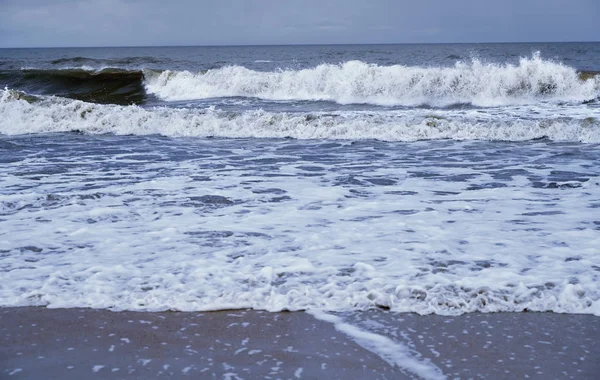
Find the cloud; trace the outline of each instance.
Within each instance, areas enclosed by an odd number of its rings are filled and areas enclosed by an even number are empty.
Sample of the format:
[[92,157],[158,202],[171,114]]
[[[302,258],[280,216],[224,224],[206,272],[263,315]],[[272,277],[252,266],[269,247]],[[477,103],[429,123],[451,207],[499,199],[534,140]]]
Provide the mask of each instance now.
[[335,43],[361,43],[533,41],[600,40],[600,29],[596,26],[600,15],[600,0],[505,0],[501,2],[484,2],[472,0],[423,0],[419,3],[396,0],[286,0],[174,0],[170,2],[155,0],[0,0],[0,46],[195,45],[238,44]]

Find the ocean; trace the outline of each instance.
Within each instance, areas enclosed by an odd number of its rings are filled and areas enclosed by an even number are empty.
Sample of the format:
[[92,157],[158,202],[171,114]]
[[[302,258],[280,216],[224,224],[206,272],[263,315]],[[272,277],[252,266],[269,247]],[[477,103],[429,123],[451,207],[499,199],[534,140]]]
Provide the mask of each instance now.
[[0,49],[0,198],[0,307],[33,306],[143,311],[198,311],[240,309],[340,312],[375,309],[424,314],[457,315],[466,313],[544,311],[600,315],[600,43],[542,43],[538,44],[481,44]]

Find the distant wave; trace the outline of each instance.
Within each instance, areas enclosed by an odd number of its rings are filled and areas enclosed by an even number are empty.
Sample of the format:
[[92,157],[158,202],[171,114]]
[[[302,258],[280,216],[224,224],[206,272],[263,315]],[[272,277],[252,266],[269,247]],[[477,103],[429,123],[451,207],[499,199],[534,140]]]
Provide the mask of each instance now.
[[381,66],[358,61],[350,61],[336,65],[323,64],[310,69],[269,72],[254,71],[240,66],[230,66],[199,73],[180,71],[144,72],[147,91],[165,100],[185,100],[227,97],[253,97],[269,100],[298,100],[331,101],[343,104],[371,104],[389,106],[417,106],[421,105],[444,106],[455,104],[471,104],[477,106],[491,106],[521,104],[543,101],[570,102],[581,102],[593,100],[600,96],[600,81],[593,75],[581,75],[574,69],[559,63],[542,59],[538,53],[529,58],[521,58],[518,65],[485,63],[475,59],[470,62],[458,62],[452,67]]
[[135,79],[140,79],[143,75],[141,70],[132,70],[121,68],[116,68],[110,67],[99,69],[95,69],[83,67],[75,67],[73,68],[51,69],[24,68],[20,71],[27,77],[61,77],[84,78],[95,78],[108,79],[126,77],[135,77]]
[[382,112],[295,113],[280,112],[274,113],[261,110],[251,110],[240,112],[228,112],[211,109],[179,109],[167,107],[144,108],[136,106],[102,105],[56,97],[36,96],[13,90],[0,90],[0,133],[9,135],[56,132],[79,132],[93,134],[142,135],[157,134],[167,136],[197,136],[201,137],[327,139],[355,140],[372,139],[387,141],[410,141],[440,139],[470,140],[521,141],[545,138],[550,140],[595,143],[600,143],[600,121],[596,118],[583,116],[533,119],[522,119],[491,116],[484,120],[479,116],[463,116],[445,111],[438,115],[427,114],[425,109],[406,113]]
[[150,64],[164,64],[170,62],[170,60],[148,56],[135,57],[113,58],[100,58],[102,59],[78,56],[76,57],[71,57],[61,58],[50,61],[51,64],[60,66],[67,65],[88,65],[96,67],[109,66],[145,65]]

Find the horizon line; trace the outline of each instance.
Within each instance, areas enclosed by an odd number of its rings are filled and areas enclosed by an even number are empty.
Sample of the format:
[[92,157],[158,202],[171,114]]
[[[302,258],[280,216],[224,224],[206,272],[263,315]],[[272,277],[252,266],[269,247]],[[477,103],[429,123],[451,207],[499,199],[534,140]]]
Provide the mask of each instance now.
[[176,45],[103,45],[87,46],[83,45],[67,46],[0,46],[0,49],[56,49],[79,48],[175,48],[198,47],[205,47],[209,48],[216,47],[272,47],[295,46],[353,46],[376,45],[452,45],[485,44],[533,44],[588,43],[600,43],[600,41],[593,41],[519,41],[487,42],[399,42],[377,43],[316,43],[270,44],[233,44],[229,45],[223,44],[186,45],[188,44]]

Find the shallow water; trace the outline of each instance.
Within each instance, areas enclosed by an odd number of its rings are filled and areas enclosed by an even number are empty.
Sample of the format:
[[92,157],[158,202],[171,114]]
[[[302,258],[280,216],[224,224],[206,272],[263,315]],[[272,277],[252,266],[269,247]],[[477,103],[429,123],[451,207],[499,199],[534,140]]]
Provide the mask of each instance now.
[[600,154],[597,145],[539,141],[518,143],[433,141],[410,143],[310,141],[271,139],[213,139],[55,134],[3,138],[0,210],[3,235],[1,240],[3,281],[0,296],[5,305],[39,305],[144,310],[207,310],[228,308],[353,310],[379,307],[423,313],[454,314],[473,311],[551,310],[560,312],[599,313],[599,298],[600,222],[595,211],[600,205]]

